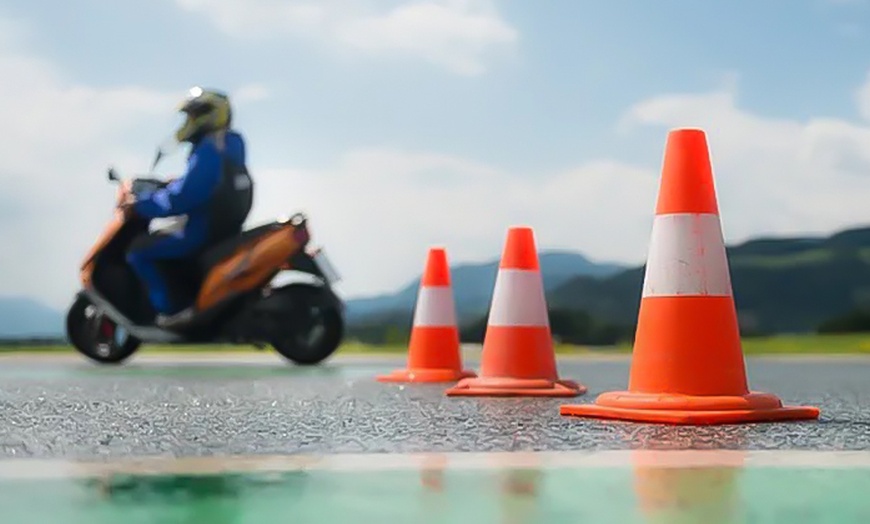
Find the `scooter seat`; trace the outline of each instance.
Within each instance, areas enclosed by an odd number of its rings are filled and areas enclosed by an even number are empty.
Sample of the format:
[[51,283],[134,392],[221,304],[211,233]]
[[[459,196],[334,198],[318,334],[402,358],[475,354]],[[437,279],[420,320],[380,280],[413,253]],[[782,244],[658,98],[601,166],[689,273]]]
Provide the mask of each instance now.
[[244,231],[237,235],[232,236],[220,241],[214,245],[208,248],[197,257],[197,263],[199,271],[204,275],[210,271],[213,267],[234,254],[235,251],[248,242],[258,237],[273,231],[278,228],[283,226],[278,223],[268,223]]

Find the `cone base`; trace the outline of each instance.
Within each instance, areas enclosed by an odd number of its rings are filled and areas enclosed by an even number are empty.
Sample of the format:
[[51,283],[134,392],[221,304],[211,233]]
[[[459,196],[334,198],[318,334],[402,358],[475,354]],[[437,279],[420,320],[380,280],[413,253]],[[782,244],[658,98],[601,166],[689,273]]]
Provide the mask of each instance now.
[[533,397],[572,397],[584,394],[587,390],[586,386],[575,381],[567,379],[550,380],[546,379],[530,379],[499,377],[476,377],[461,380],[458,384],[445,392],[449,396],[477,396],[510,397],[526,396]]
[[469,370],[439,369],[398,369],[388,374],[378,376],[376,381],[390,383],[433,383],[456,382],[465,378],[471,378],[476,377],[476,372]]
[[776,394],[753,392],[743,396],[696,396],[673,394],[650,394],[619,391],[600,394],[594,404],[560,405],[560,415],[565,416],[617,420],[646,423],[658,423],[684,425],[707,425],[804,420],[818,419],[820,413],[819,408],[807,406],[783,406]]

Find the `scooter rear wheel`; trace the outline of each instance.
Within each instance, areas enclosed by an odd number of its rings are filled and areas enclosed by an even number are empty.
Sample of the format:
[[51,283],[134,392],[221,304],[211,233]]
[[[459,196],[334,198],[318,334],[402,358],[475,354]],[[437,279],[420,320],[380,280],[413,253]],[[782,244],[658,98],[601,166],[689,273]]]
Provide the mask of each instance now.
[[344,331],[343,319],[337,308],[321,297],[322,290],[311,286],[290,286],[285,291],[285,298],[292,300],[294,304],[292,315],[281,323],[285,327],[273,337],[271,344],[276,351],[288,360],[298,365],[316,365],[324,361],[334,353],[342,342]]

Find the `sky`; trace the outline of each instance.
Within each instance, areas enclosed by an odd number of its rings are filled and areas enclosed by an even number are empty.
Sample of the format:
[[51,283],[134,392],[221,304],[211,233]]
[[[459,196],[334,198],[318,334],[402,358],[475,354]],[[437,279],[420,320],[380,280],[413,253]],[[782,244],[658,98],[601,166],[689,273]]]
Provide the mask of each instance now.
[[[0,11],[0,295],[26,295],[63,308],[76,290],[79,262],[111,215],[115,189],[104,178],[110,164],[126,175],[147,174],[155,148],[179,123],[174,108],[194,84],[227,90],[233,99],[235,128],[247,139],[249,168],[257,181],[252,225],[298,211],[309,214],[314,244],[321,245],[344,278],[338,289],[345,298],[395,291],[422,271],[428,246],[445,246],[452,264],[498,259],[508,226],[531,225],[539,249],[569,249],[597,260],[642,265],[647,254],[665,140],[670,129],[699,126],[707,132],[726,242],[733,243],[760,236],[821,235],[870,222],[870,0],[592,1],[565,0],[141,0],[50,2],[1,0]],[[184,166],[184,149],[158,167],[158,176],[176,175]]]

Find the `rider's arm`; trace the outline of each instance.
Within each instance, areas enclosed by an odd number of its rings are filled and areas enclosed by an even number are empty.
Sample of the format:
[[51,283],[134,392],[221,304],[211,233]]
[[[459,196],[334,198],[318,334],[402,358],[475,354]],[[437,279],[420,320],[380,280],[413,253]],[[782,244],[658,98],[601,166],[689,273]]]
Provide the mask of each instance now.
[[207,200],[219,183],[222,168],[220,155],[211,143],[203,143],[191,155],[189,159],[186,173],[177,179],[171,181],[166,187],[151,193],[140,194],[134,206],[134,210],[138,215],[149,218],[165,217],[183,214]]

